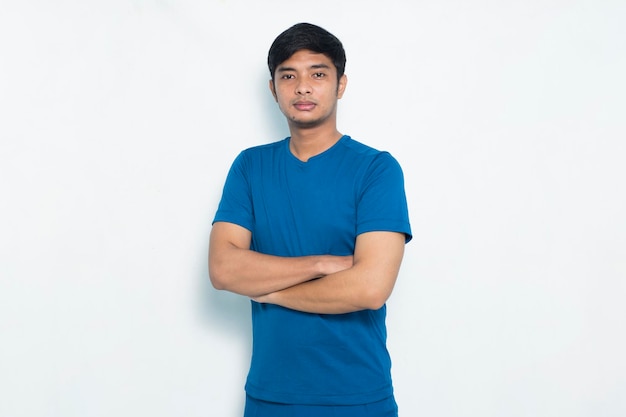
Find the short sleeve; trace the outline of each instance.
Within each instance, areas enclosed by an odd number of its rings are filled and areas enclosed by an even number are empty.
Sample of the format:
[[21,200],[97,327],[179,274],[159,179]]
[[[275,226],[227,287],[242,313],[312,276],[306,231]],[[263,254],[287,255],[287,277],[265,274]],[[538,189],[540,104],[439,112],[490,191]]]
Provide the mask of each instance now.
[[358,195],[357,216],[357,234],[373,231],[389,231],[405,233],[407,243],[412,239],[407,202],[404,185],[404,176],[400,165],[388,152],[382,152],[374,158],[365,175]]
[[241,152],[233,163],[228,173],[223,190],[221,199],[213,223],[222,221],[236,224],[252,231],[254,215],[245,153]]

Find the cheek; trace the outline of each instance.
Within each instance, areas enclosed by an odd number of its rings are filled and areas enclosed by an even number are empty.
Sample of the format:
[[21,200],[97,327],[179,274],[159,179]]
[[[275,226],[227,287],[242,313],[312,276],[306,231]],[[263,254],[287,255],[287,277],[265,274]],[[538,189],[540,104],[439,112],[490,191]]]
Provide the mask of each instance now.
[[278,99],[276,100],[278,104],[281,109],[285,109],[289,107],[289,100],[285,99],[284,97],[278,96]]
[[277,89],[275,98],[278,103],[285,103],[289,102],[290,99],[288,94],[284,91],[278,90]]
[[280,97],[280,94],[276,100],[276,102],[280,111],[285,114],[286,113],[289,111],[290,105],[288,101],[283,98]]

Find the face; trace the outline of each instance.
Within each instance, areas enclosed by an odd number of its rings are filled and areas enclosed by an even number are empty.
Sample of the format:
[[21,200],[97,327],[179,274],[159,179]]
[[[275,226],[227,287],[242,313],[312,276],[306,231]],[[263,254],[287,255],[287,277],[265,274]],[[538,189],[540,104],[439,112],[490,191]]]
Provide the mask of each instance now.
[[336,68],[332,62],[326,55],[302,49],[294,54],[276,68],[274,79],[270,81],[270,88],[282,112],[286,117],[291,127],[308,128],[316,127],[329,123],[336,123],[337,100],[341,98],[346,87],[347,79],[344,74],[338,81]]

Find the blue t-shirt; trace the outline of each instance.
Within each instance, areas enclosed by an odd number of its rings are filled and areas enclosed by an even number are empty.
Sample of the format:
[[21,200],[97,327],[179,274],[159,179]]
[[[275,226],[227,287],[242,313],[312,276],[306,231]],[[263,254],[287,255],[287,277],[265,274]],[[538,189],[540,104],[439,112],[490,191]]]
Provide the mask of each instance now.
[[[392,231],[405,233],[407,243],[411,238],[402,169],[390,153],[378,151],[344,135],[334,146],[303,163],[290,152],[289,139],[248,149],[239,154],[229,172],[214,222],[223,221],[240,225],[252,232],[251,249],[264,254],[291,257],[328,254],[333,255],[352,255],[358,234],[373,231]],[[253,347],[251,365],[245,389],[250,396],[267,401],[296,404],[340,405],[360,404],[376,401],[392,395],[391,362],[386,346],[385,308],[334,315],[305,313],[274,305],[252,302]]]

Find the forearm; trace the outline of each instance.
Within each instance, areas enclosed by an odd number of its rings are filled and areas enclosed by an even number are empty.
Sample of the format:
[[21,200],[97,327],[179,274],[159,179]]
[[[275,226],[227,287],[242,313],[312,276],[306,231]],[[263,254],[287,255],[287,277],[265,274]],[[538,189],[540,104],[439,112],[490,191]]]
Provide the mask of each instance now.
[[249,230],[235,224],[222,222],[216,222],[212,229],[209,248],[209,273],[212,284],[215,288],[253,297],[282,290],[289,287],[351,267],[353,260],[353,256],[336,256],[328,255],[293,257],[283,257],[264,254],[250,250],[251,234]]
[[209,270],[211,279],[215,288],[253,297],[282,290],[318,277],[322,276],[326,260],[325,256],[287,257],[281,257],[263,254],[246,249],[232,248],[228,252],[210,257]]
[[391,294],[396,281],[404,251],[404,236],[398,233],[382,232],[371,232],[360,235],[357,239],[356,249],[353,265],[349,268],[325,276],[319,279],[298,284],[280,291],[253,298],[257,302],[274,304],[304,312],[323,314],[339,314],[368,309],[375,310],[381,308]]
[[374,310],[381,308],[389,297],[391,293],[395,279],[391,283],[387,277],[387,285],[381,285],[379,281],[383,277],[378,277],[373,274],[363,273],[356,267],[315,280],[309,281],[266,295],[254,298],[257,302],[269,303],[304,312],[322,314],[340,314],[369,309]]

